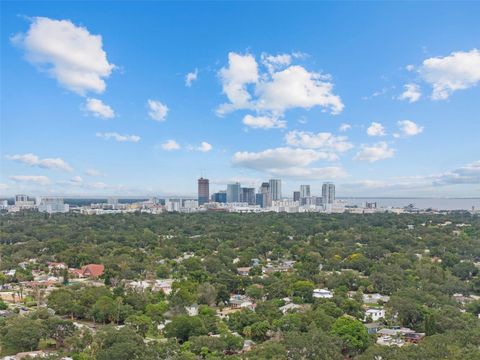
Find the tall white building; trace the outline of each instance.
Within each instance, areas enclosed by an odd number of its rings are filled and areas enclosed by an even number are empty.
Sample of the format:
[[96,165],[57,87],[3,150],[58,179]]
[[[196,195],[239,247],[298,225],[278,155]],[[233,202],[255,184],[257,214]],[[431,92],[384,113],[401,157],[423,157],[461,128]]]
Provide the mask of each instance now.
[[280,200],[282,199],[281,180],[279,179],[270,179],[269,182],[269,189],[271,197],[271,200],[274,201]]
[[322,185],[322,202],[324,206],[335,203],[335,186],[332,182],[327,182]]
[[310,185],[300,185],[300,198],[304,198],[309,197],[311,196],[310,189]]
[[43,212],[50,213],[65,213],[69,211],[69,206],[68,204],[64,204],[64,202],[63,198],[51,197],[42,197],[40,200],[38,207],[38,211]]

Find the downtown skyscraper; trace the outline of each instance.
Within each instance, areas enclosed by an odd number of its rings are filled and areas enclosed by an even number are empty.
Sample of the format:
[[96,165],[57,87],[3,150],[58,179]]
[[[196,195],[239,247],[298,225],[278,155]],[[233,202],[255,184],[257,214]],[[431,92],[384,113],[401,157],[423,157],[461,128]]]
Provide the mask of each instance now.
[[198,205],[202,205],[209,202],[209,180],[202,177],[198,180]]

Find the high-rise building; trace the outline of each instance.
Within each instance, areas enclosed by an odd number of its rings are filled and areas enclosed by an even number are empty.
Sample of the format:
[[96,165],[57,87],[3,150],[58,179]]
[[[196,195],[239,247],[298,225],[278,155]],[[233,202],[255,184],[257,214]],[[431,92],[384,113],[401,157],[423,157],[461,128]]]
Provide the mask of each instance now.
[[213,202],[222,203],[226,203],[227,201],[227,196],[226,191],[220,191],[213,194],[212,195],[211,199]]
[[269,180],[270,192],[271,200],[274,201],[281,200],[282,196],[281,184],[281,180],[279,179],[271,179]]
[[250,205],[255,205],[256,200],[255,193],[255,189],[253,188],[241,188],[241,197],[240,201],[244,203],[248,203]]
[[239,182],[231,184],[227,184],[227,203],[235,203],[240,202],[241,188],[241,186]]
[[272,203],[272,200],[270,190],[270,184],[267,182],[263,182],[260,187],[258,196],[256,198],[256,204],[261,206],[263,208],[271,207]]
[[209,180],[202,177],[198,180],[198,205],[202,205],[209,202]]
[[64,204],[64,202],[63,198],[46,197],[42,197],[40,201],[38,208],[39,212],[54,213],[65,213],[69,211],[69,206],[68,204]]
[[324,206],[328,205],[329,204],[333,204],[335,201],[335,186],[332,182],[327,182],[322,185],[322,202]]
[[294,191],[293,194],[293,201],[300,201],[300,191]]
[[300,198],[304,198],[309,197],[311,196],[310,189],[310,185],[300,185]]

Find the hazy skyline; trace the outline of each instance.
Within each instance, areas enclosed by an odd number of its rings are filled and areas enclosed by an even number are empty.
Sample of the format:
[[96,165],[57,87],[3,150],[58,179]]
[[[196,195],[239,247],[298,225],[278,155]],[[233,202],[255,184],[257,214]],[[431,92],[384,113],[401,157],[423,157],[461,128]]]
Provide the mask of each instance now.
[[228,181],[256,187],[270,178],[281,178],[283,191],[288,196],[302,184],[311,184],[313,193],[320,194],[323,181],[335,181],[338,196],[480,196],[480,46],[479,3],[285,3],[266,3],[56,2],[1,2],[1,147],[0,196],[18,193],[72,195],[195,195],[196,181],[201,175],[210,179],[211,192],[224,188]]

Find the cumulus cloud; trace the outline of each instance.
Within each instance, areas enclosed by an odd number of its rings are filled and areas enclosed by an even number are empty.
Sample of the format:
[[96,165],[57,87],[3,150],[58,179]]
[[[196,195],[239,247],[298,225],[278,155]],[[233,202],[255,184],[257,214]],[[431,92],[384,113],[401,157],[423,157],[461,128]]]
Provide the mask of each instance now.
[[194,81],[195,82],[198,78],[198,69],[196,68],[193,72],[189,72],[185,77],[185,84],[187,87],[191,87]]
[[418,70],[422,79],[431,85],[433,89],[431,96],[432,100],[442,100],[446,99],[454,92],[460,90],[467,89],[476,85],[480,80],[480,52],[477,48],[469,51],[462,51],[454,52],[447,56],[443,57],[435,57],[424,60],[421,66]]
[[421,93],[420,88],[417,84],[411,83],[404,85],[404,91],[398,98],[401,100],[407,100],[411,103],[413,103],[417,101],[421,98]]
[[85,174],[88,176],[96,177],[98,176],[102,176],[103,174],[99,171],[95,169],[91,168],[85,171]]
[[351,129],[351,125],[347,123],[342,123],[339,128],[340,133],[341,132],[344,132],[349,130]]
[[275,128],[286,128],[286,120],[281,120],[276,117],[272,116],[255,116],[248,114],[243,119],[243,124],[249,127],[254,128],[268,129]]
[[327,180],[332,179],[343,178],[348,175],[344,169],[340,167],[315,167],[311,168],[303,167],[290,167],[292,168],[280,169],[270,169],[269,171],[271,175],[288,177],[289,178],[303,180],[301,179],[320,180]]
[[28,153],[25,154],[6,155],[6,159],[18,162],[25,164],[29,166],[33,166],[47,169],[51,169],[64,171],[69,172],[73,170],[71,166],[64,160],[60,158],[46,158],[42,159],[38,156],[32,153]]
[[300,131],[294,130],[286,134],[285,140],[288,145],[301,147],[305,148],[316,149],[321,149],[328,150],[336,152],[343,152],[347,151],[353,147],[346,136],[336,136],[328,132],[324,132],[314,133],[306,131]]
[[228,57],[228,66],[221,69],[219,75],[223,89],[223,93],[227,96],[229,103],[220,105],[217,110],[217,114],[223,115],[229,112],[241,109],[248,109],[263,113],[275,114],[279,118],[287,109],[298,108],[308,109],[318,106],[334,114],[340,113],[344,107],[340,97],[333,93],[333,84],[329,81],[331,76],[309,71],[303,67],[291,64],[292,56],[284,54],[274,56],[263,54],[261,60],[267,68],[267,72],[259,72],[258,64],[254,56],[250,54],[243,55],[231,52]]
[[50,180],[49,178],[45,176],[33,175],[15,175],[8,178],[12,180],[13,181],[19,183],[27,183],[39,185],[43,186],[48,185],[52,182]]
[[383,125],[377,122],[372,122],[368,128],[367,129],[367,134],[370,136],[384,136],[387,134]]
[[281,148],[268,149],[260,152],[236,152],[232,158],[232,162],[234,166],[250,169],[267,173],[273,176],[281,176],[291,178],[320,179],[327,179],[347,176],[346,173],[341,167],[309,167],[314,163],[320,160],[337,160],[337,156],[333,153],[319,151],[311,149],[307,149],[283,147]]
[[161,144],[162,149],[169,151],[177,150],[181,149],[181,147],[175,140],[171,139]]
[[85,27],[77,26],[69,20],[57,20],[44,17],[34,17],[27,33],[19,33],[12,38],[12,42],[25,50],[26,59],[57,80],[60,85],[69,90],[82,95],[92,91],[98,93],[103,93],[106,87],[105,79],[109,77],[115,65],[108,62],[106,53],[103,49],[102,39],[101,35],[92,35]]
[[0,183],[0,191],[8,190],[10,187],[9,185],[4,183]]
[[284,54],[272,55],[266,53],[262,53],[261,57],[261,61],[263,65],[267,68],[270,73],[274,72],[274,71],[287,66],[291,64],[292,60],[292,55],[288,54]]
[[332,153],[316,151],[311,149],[304,149],[284,147],[269,149],[259,152],[236,152],[233,157],[232,161],[234,165],[257,170],[290,168],[291,167],[300,167],[307,166],[312,163],[319,160],[337,160],[337,156]]
[[204,152],[208,152],[212,150],[213,148],[213,146],[207,142],[203,141],[202,141],[199,147],[196,148],[197,151]]
[[151,119],[158,121],[165,121],[168,113],[169,109],[166,105],[157,100],[151,100],[151,99],[147,102],[149,110],[148,114]]
[[250,54],[242,55],[232,52],[230,52],[228,56],[228,67],[224,67],[220,70],[219,75],[223,88],[223,92],[231,103],[221,105],[216,111],[220,115],[239,109],[246,109],[251,108],[250,102],[251,96],[246,87],[249,84],[257,82],[259,77],[258,70],[258,65],[254,57]]
[[382,141],[372,145],[362,145],[360,150],[353,159],[355,160],[374,162],[393,157],[395,150],[389,147],[387,143]]
[[82,184],[83,182],[83,178],[77,175],[77,176],[72,177],[70,180],[71,183],[74,184]]
[[401,132],[404,136],[414,136],[419,134],[423,131],[424,127],[419,125],[412,121],[408,120],[401,120],[403,121],[398,121],[397,123]]
[[480,184],[480,160],[474,162],[435,177],[433,181],[433,185],[440,185],[463,184]]
[[106,119],[114,118],[115,114],[112,108],[108,105],[104,104],[101,100],[92,98],[88,98],[85,105],[85,109],[90,112],[96,117],[98,117]]
[[363,180],[343,185],[346,187],[358,190],[359,189],[414,189],[429,188],[441,186],[456,185],[462,184],[465,185],[475,185],[480,184],[480,160],[478,160],[466,165],[450,171],[438,174],[400,177],[391,178],[387,180]]
[[133,142],[135,143],[141,140],[140,136],[136,135],[123,135],[116,132],[104,132],[106,133],[97,132],[95,137],[105,138],[103,139],[108,140],[112,139],[118,142]]

